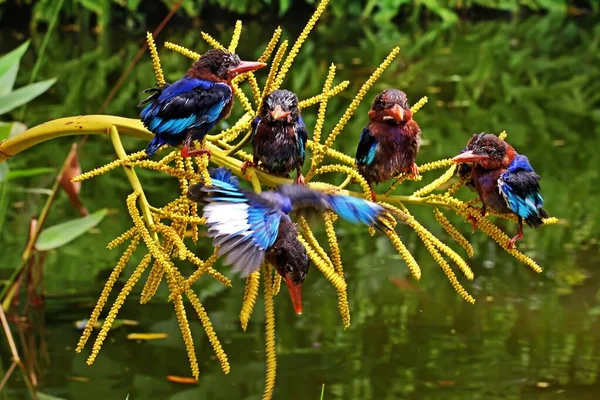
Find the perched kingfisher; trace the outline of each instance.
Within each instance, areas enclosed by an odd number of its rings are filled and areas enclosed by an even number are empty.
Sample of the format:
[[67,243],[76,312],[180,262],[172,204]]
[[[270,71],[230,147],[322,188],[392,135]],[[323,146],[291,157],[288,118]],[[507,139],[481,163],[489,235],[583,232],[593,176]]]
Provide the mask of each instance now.
[[513,147],[493,134],[481,133],[472,135],[464,152],[453,158],[454,163],[472,163],[471,175],[475,189],[478,193],[483,204],[480,214],[485,215],[487,207],[501,213],[514,213],[518,218],[518,232],[507,244],[507,248],[513,248],[516,242],[523,237],[523,219],[530,227],[537,228],[543,224],[543,219],[548,217],[547,212],[542,208],[543,200],[540,194],[539,175],[535,173],[526,156],[518,154]]
[[309,258],[303,245],[298,241],[296,225],[292,221],[289,215],[292,211],[315,208],[320,211],[332,210],[346,220],[380,228],[382,223],[379,219],[385,211],[383,207],[375,203],[351,196],[325,194],[300,185],[291,184],[279,186],[277,190],[257,193],[239,188],[237,178],[231,176],[231,171],[224,168],[211,169],[211,185],[196,184],[189,188],[188,198],[204,203],[203,215],[209,228],[208,236],[213,238],[213,246],[219,246],[219,255],[225,256],[225,264],[233,266],[233,270],[245,276],[259,269],[265,259],[273,264],[288,286],[293,305],[297,315],[302,313],[302,303],[301,288],[309,268]]
[[277,90],[266,96],[258,115],[252,122],[252,132],[253,162],[245,162],[242,167],[243,172],[250,166],[256,166],[260,163],[265,170],[271,173],[288,176],[291,171],[295,169],[297,173],[295,183],[305,185],[302,169],[304,163],[307,138],[307,131],[298,106],[298,98],[293,92],[286,90]]
[[233,102],[233,90],[230,82],[236,75],[264,67],[265,63],[243,61],[235,54],[219,49],[213,49],[201,56],[191,67],[183,78],[169,85],[159,88],[146,89],[143,93],[152,93],[149,97],[141,102],[138,107],[145,106],[141,112],[140,117],[145,127],[156,135],[153,140],[147,147],[146,152],[148,156],[153,155],[159,147],[165,144],[176,146],[184,142],[181,154],[184,158],[204,153],[211,154],[208,149],[188,150],[192,140],[202,140],[209,131],[222,119],[229,115]]
[[420,126],[413,120],[406,94],[402,91],[395,89],[387,89],[377,95],[368,114],[370,121],[362,132],[356,153],[355,162],[361,174],[367,181],[371,188],[371,196],[375,201],[376,195],[372,188],[373,183],[377,184],[401,173],[411,173],[415,178],[418,174],[418,169],[415,161],[420,145]]

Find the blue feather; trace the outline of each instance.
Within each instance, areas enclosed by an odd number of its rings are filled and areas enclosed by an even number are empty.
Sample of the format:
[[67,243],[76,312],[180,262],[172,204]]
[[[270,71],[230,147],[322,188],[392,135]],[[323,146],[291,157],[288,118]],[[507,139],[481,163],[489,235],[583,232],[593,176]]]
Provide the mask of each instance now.
[[377,143],[374,142],[371,146],[369,150],[368,154],[366,158],[366,164],[372,164],[375,158],[376,154],[377,147]]
[[379,215],[383,210],[383,208],[375,203],[351,196],[333,195],[329,197],[329,202],[333,211],[343,218],[354,223],[362,223],[368,225],[372,225],[376,222]]
[[159,104],[169,100],[174,97],[179,95],[199,88],[204,90],[208,90],[212,88],[216,83],[205,80],[185,76],[185,77],[175,82],[164,89],[158,99]]

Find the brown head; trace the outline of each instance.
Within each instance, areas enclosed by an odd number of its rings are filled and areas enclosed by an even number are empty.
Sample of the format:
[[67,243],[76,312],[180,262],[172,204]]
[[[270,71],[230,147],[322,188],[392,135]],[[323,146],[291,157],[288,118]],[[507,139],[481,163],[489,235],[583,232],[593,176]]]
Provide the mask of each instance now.
[[387,89],[376,96],[369,112],[369,117],[372,121],[385,122],[394,125],[400,125],[405,123],[412,119],[412,113],[411,113],[406,94],[403,91],[395,89]]
[[265,66],[265,63],[259,62],[242,61],[236,54],[219,49],[212,49],[201,56],[190,68],[187,73],[190,76],[201,79],[205,79],[213,81],[222,81],[229,82],[236,76],[242,73],[256,70]]
[[453,158],[453,161],[459,163],[476,163],[485,169],[491,170],[503,168],[508,168],[516,154],[514,148],[495,135],[483,132],[478,134],[473,135],[467,144],[466,151]]
[[267,95],[260,111],[259,114],[261,118],[268,122],[272,122],[276,121],[288,123],[296,123],[300,116],[300,110],[298,106],[298,99],[295,93],[283,89],[279,89]]

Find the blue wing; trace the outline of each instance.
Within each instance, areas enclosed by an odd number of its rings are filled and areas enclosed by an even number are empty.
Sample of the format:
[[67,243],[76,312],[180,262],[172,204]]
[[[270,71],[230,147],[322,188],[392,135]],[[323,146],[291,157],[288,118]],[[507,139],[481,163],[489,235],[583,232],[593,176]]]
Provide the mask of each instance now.
[[140,114],[140,118],[146,127],[156,135],[179,135],[190,129],[196,129],[206,133],[218,122],[226,106],[232,100],[232,90],[226,83],[215,83],[200,79],[185,77],[164,89],[147,104]]
[[502,174],[498,180],[498,187],[510,210],[523,219],[531,226],[539,226],[548,215],[543,208],[543,200],[540,193],[539,181],[540,177],[534,171],[526,157],[521,155],[517,155],[507,170]]
[[225,264],[233,266],[233,270],[246,276],[255,271],[261,266],[267,249],[272,246],[277,237],[280,223],[282,217],[287,218],[280,210],[272,208],[270,204],[252,192],[241,191],[234,183],[222,181],[213,177],[211,186],[203,186],[201,190],[208,194],[204,200],[209,203],[204,207],[203,215],[209,228],[208,236],[213,238],[213,246],[219,246],[219,255],[225,256]]
[[371,134],[368,125],[362,131],[355,158],[356,164],[368,165],[373,163],[375,159],[378,144],[376,138]]
[[306,126],[301,116],[300,116],[295,128],[296,135],[297,139],[298,153],[300,160],[300,164],[303,164],[305,159],[305,150],[308,137]]

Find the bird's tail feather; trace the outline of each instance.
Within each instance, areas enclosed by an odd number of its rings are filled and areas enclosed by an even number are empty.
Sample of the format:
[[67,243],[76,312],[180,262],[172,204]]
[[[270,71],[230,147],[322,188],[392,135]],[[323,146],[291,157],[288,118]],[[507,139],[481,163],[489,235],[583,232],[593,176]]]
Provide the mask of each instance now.
[[376,226],[379,222],[379,218],[384,210],[383,207],[375,203],[352,196],[338,195],[331,195],[328,200],[329,204],[334,212],[343,218],[354,223],[362,223],[371,226]]
[[153,140],[149,143],[145,150],[147,155],[150,157],[151,156],[156,153],[156,152],[164,143],[160,137],[156,135],[155,135]]
[[527,216],[527,218],[525,218],[525,222],[531,227],[535,228],[539,227],[543,225],[543,219],[550,217],[546,210],[539,206],[536,213],[532,213]]

